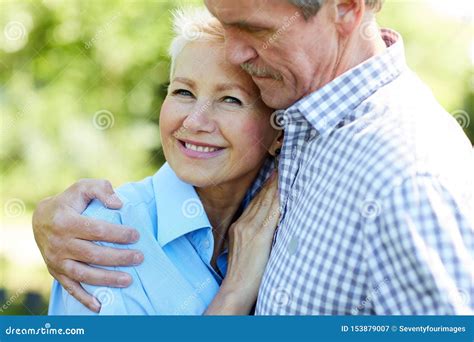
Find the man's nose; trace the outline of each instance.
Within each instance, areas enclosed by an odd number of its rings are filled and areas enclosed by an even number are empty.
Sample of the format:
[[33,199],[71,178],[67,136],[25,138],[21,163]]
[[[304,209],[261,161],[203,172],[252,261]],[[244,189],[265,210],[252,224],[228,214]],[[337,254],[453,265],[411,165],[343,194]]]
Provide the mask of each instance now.
[[201,132],[213,132],[216,128],[215,122],[210,118],[211,114],[210,101],[202,103],[197,103],[190,115],[189,113],[183,122],[183,127],[189,131],[194,133]]
[[257,53],[255,49],[244,40],[240,33],[236,31],[238,30],[233,28],[228,28],[225,32],[225,46],[226,58],[230,63],[235,65],[239,65],[257,57]]

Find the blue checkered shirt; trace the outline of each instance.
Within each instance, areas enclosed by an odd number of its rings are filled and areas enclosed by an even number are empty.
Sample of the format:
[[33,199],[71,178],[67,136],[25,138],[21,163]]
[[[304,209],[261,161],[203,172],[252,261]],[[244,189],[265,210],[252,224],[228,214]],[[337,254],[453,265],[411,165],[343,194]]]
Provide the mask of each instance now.
[[[474,214],[473,193],[474,159],[472,147],[456,120],[439,105],[429,90],[406,65],[402,39],[396,32],[384,29],[381,33],[387,45],[386,50],[345,73],[284,111],[277,112],[284,124],[285,139],[281,154],[279,179],[281,208],[282,214],[271,254],[260,289],[256,309],[257,315],[321,315],[472,314],[474,309],[473,264],[474,242]],[[272,167],[267,163],[256,182],[250,196],[260,187]]]

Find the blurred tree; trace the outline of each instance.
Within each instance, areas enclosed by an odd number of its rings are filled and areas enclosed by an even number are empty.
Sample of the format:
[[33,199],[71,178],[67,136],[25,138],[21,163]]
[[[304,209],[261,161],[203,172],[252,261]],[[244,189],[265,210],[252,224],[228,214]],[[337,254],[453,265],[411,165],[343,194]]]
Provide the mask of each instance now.
[[0,172],[9,188],[2,189],[2,196],[20,198],[31,207],[40,198],[59,191],[76,179],[86,177],[101,177],[110,179],[117,185],[127,180],[137,179],[153,173],[163,162],[163,156],[159,153],[160,143],[157,121],[161,104],[165,95],[169,64],[167,54],[170,32],[169,10],[175,6],[173,1],[144,2],[99,1],[7,1],[0,4],[0,26],[6,29],[0,41],[0,87],[1,131]]
[[[109,179],[116,185],[128,180],[138,179],[154,172],[163,162],[157,123],[160,107],[166,91],[169,64],[167,50],[170,38],[169,10],[177,4],[172,1],[60,1],[48,0],[43,2],[31,1],[2,1],[0,7],[0,26],[5,29],[0,41],[0,90],[1,130],[0,173],[7,186],[1,191],[5,198],[20,198],[31,208],[38,199],[60,191],[76,179],[84,177],[101,177]],[[431,87],[441,102],[450,112],[462,110],[472,115],[472,108],[465,107],[472,103],[472,85],[468,92],[463,81],[470,72],[471,65],[466,44],[472,37],[472,24],[438,14],[429,8],[426,1],[387,1],[379,19],[382,25],[393,27],[402,33],[406,44],[409,63]],[[184,4],[201,4],[201,1],[188,1]],[[472,125],[467,130],[473,140]]]

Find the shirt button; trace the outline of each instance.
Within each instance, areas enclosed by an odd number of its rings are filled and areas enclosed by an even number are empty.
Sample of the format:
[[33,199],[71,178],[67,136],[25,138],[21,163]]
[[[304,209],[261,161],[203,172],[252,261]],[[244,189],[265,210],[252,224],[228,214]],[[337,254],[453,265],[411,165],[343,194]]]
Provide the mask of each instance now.
[[294,149],[292,151],[292,159],[296,159],[297,157],[297,151],[298,150]]
[[203,241],[203,246],[205,249],[209,249],[210,247],[210,241],[206,239],[206,240]]
[[309,142],[315,138],[317,134],[316,130],[312,129],[314,130],[311,130],[309,134],[306,138],[306,142]]

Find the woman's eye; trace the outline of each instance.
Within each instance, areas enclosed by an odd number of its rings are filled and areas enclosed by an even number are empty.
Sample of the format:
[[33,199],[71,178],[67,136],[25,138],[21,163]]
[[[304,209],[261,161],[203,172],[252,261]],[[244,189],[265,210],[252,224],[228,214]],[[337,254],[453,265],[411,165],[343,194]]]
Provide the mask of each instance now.
[[179,95],[189,97],[193,97],[193,95],[190,91],[183,89],[178,89],[172,92],[173,95]]
[[239,104],[237,105],[242,105],[242,102],[238,99],[234,97],[228,96],[227,96],[223,98],[223,102],[230,103]]

